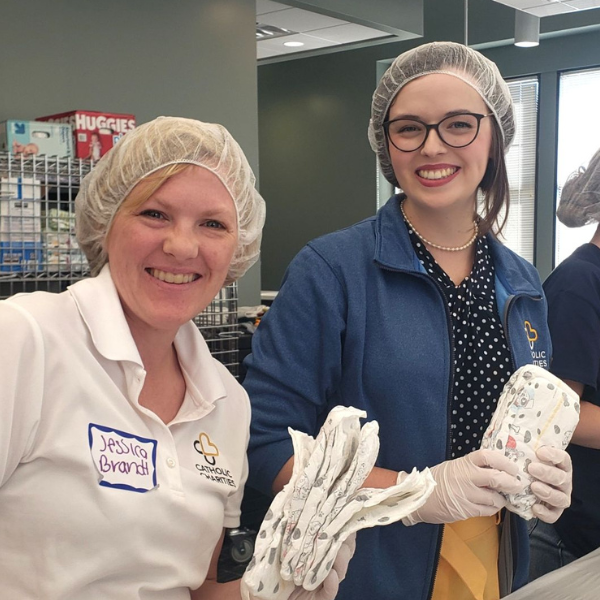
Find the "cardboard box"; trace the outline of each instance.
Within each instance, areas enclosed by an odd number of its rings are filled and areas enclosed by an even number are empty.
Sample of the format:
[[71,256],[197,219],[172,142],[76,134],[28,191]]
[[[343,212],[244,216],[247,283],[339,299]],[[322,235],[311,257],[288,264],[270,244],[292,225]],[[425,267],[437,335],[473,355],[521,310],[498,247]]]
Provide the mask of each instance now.
[[87,261],[77,242],[74,234],[47,230],[43,232],[44,248],[44,270],[53,272],[58,271],[75,271],[82,272],[88,269]]
[[42,262],[42,246],[41,242],[0,242],[0,272],[29,272],[39,270]]
[[60,232],[63,233],[70,234],[74,233],[75,227],[75,216],[74,212],[56,209],[55,207],[45,211],[43,216],[44,228],[48,231]]
[[13,176],[9,177],[0,177],[0,197],[3,199],[26,199],[28,200],[41,199],[41,182],[33,177],[28,177]]
[[0,181],[0,242],[39,242],[41,229],[41,211],[40,186],[38,181],[32,178],[10,177],[2,177]]
[[45,271],[52,272],[66,271],[82,273],[88,269],[88,265],[84,255],[80,252],[69,251],[53,248],[49,248],[44,251],[43,268]]
[[108,113],[91,111],[76,110],[68,112],[39,117],[38,121],[48,121],[56,123],[66,123],[72,126],[74,139],[75,157],[87,159],[97,160],[112,148],[127,131],[135,128],[135,115],[127,114]]
[[41,230],[39,217],[8,217],[2,216],[0,219],[0,241],[7,242],[39,242],[41,238]]
[[66,124],[44,123],[37,121],[8,120],[0,123],[0,149],[18,155],[40,155],[64,157],[73,157],[73,133],[70,125]]

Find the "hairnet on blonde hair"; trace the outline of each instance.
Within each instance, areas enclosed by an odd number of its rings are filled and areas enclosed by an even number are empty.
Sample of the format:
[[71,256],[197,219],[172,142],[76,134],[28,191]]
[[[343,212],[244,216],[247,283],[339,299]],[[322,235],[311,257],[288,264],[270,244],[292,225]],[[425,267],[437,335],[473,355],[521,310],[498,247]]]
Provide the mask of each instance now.
[[368,132],[371,147],[377,154],[382,172],[388,181],[399,186],[391,164],[387,142],[383,126],[394,98],[405,85],[415,79],[425,75],[439,73],[451,75],[460,79],[477,91],[492,112],[502,133],[503,145],[506,152],[514,137],[515,128],[512,99],[508,86],[494,63],[472,48],[453,42],[433,42],[419,46],[404,53],[397,57],[382,77],[373,95],[371,113]]
[[591,159],[587,168],[582,167],[569,177],[562,190],[558,209],[556,214],[560,221],[568,227],[580,227],[593,222],[600,223],[600,148]]
[[77,239],[88,260],[92,275],[97,275],[108,259],[104,246],[104,242],[118,209],[133,189],[142,179],[166,166],[181,163],[200,166],[210,171],[218,177],[233,199],[237,215],[238,243],[229,268],[226,283],[234,281],[243,275],[258,259],[265,216],[265,202],[255,188],[255,177],[240,146],[223,126],[180,117],[160,117],[129,132],[104,156],[84,179],[75,201]]

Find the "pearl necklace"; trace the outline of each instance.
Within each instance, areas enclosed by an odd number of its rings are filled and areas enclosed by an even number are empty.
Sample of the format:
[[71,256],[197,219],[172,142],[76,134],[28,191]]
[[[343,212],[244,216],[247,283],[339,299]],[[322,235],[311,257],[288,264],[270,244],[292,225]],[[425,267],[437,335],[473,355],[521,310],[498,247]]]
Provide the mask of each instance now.
[[406,222],[418,238],[424,243],[432,247],[443,251],[454,252],[462,251],[472,245],[476,240],[479,233],[478,222],[475,220],[473,221],[474,233],[468,242],[461,246],[453,247],[442,246],[429,241],[420,234],[408,218],[403,208],[404,200],[403,200],[400,205],[401,212]]

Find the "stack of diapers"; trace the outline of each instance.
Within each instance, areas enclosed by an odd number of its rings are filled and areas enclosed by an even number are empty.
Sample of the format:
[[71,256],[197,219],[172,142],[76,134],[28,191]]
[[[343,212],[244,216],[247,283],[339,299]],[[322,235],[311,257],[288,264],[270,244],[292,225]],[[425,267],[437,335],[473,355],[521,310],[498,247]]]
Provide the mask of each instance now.
[[518,477],[527,483],[523,492],[516,494],[506,494],[507,509],[528,520],[534,517],[531,508],[537,499],[531,491],[530,485],[533,480],[528,471],[528,466],[535,458],[535,453],[541,446],[551,446],[564,450],[569,443],[579,419],[579,396],[562,381],[547,371],[534,365],[525,365],[517,370],[506,384],[499,399],[495,413],[483,437],[481,447],[502,452],[518,464],[520,471]]
[[379,451],[378,424],[374,421],[367,423],[361,428],[360,419],[366,417],[366,413],[351,407],[338,406],[331,411],[316,439],[306,434],[289,429],[294,448],[294,465],[291,480],[275,498],[262,524],[256,540],[254,556],[244,575],[242,589],[256,597],[266,600],[285,600],[297,585],[309,591],[315,590],[329,573],[339,549],[348,536],[360,529],[393,523],[400,520],[420,507],[433,490],[435,483],[428,469],[421,472],[414,470],[401,484],[385,489],[360,488],[374,465]]

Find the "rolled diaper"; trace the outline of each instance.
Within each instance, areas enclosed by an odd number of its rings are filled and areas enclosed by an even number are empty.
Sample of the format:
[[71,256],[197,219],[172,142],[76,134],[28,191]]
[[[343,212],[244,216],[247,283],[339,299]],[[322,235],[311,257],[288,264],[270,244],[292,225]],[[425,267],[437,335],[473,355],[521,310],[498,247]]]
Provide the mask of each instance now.
[[285,600],[298,585],[309,591],[316,589],[329,573],[339,549],[348,536],[359,529],[393,523],[400,520],[420,507],[433,490],[435,482],[427,468],[422,473],[415,470],[400,484],[384,489],[360,488],[374,465],[379,451],[378,424],[374,421],[367,423],[361,428],[360,419],[367,416],[365,412],[351,407],[338,406],[331,411],[316,439],[306,434],[289,429],[294,448],[294,465],[291,480],[274,499],[257,536],[254,555],[244,575],[242,584],[243,596],[247,593],[264,600]]
[[531,508],[538,500],[531,490],[530,485],[534,479],[528,473],[528,465],[536,459],[535,453],[542,445],[565,449],[569,443],[579,419],[580,404],[578,395],[567,385],[549,372],[535,365],[526,365],[516,370],[503,389],[496,410],[482,439],[481,447],[502,452],[519,465],[519,478],[527,482],[523,492],[516,494],[504,494],[507,501],[507,509],[528,520],[534,516]]

